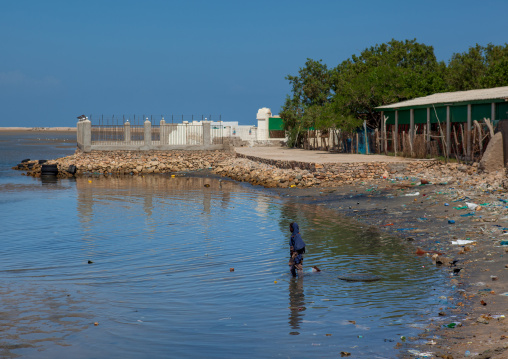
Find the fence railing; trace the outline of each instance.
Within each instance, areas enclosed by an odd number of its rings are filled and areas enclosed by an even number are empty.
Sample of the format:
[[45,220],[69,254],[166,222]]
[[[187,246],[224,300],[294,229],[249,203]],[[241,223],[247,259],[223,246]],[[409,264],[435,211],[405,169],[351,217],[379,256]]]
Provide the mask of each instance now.
[[222,120],[222,116],[213,114],[205,115],[177,115],[179,114],[144,115],[131,114],[125,115],[91,115],[87,118],[95,125],[106,126],[121,126],[128,121],[132,125],[143,126],[147,120],[151,122],[153,126],[158,124],[160,120],[164,120],[168,124],[176,124],[188,122],[190,123],[197,122],[216,121],[220,122]]
[[106,124],[92,125],[90,120],[86,119],[78,121],[77,128],[77,135],[78,147],[87,152],[93,150],[115,150],[119,149],[128,150],[148,150],[153,149],[160,150],[183,149],[222,149],[227,142],[225,138],[229,134],[225,131],[223,126],[214,126],[213,131],[210,122],[206,121],[199,123],[167,123],[162,119],[157,126],[147,119],[142,125],[134,125],[127,121],[121,125]]

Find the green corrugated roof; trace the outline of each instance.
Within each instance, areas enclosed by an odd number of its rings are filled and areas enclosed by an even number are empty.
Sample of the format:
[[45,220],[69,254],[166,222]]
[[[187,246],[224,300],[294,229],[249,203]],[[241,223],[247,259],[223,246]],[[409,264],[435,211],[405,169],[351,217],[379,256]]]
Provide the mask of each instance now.
[[438,93],[392,104],[376,107],[376,110],[380,111],[392,109],[418,108],[425,107],[432,105],[441,105],[441,106],[449,104],[454,105],[468,103],[480,103],[501,102],[508,101],[508,86],[494,88],[452,92],[442,93]]

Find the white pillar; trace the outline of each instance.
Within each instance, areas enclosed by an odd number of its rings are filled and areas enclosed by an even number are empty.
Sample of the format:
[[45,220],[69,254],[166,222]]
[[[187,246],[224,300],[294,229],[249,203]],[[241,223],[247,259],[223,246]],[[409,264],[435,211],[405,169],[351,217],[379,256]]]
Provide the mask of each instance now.
[[167,145],[169,142],[169,137],[167,129],[167,126],[165,121],[163,117],[160,122],[160,144],[163,145]]
[[269,139],[269,130],[268,123],[269,119],[272,115],[271,110],[265,107],[258,110],[256,118],[258,121],[258,123],[257,140],[264,141]]
[[86,152],[91,152],[91,121],[87,119],[86,118],[83,122],[83,151]]
[[148,149],[151,148],[152,143],[151,142],[151,123],[147,118],[144,123],[144,146],[148,148]]
[[131,125],[128,121],[124,123],[124,142],[126,143],[130,143],[131,139]]
[[206,146],[210,146],[212,142],[211,135],[211,122],[207,121],[203,121],[202,125],[203,127],[203,145]]

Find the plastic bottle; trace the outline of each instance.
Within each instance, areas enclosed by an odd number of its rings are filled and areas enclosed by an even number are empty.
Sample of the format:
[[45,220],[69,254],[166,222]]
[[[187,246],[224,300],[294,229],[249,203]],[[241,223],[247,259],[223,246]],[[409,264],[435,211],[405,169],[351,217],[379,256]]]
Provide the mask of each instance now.
[[470,357],[471,356],[471,352],[468,350],[466,350],[465,353],[465,357]]

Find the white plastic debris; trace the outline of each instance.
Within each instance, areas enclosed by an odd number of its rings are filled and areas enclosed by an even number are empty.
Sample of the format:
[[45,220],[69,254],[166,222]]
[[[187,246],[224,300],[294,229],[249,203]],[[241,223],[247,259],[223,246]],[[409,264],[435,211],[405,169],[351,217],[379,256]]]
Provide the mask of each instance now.
[[451,241],[452,245],[465,245],[470,244],[475,242],[472,240],[457,240],[455,241]]
[[479,209],[480,206],[477,204],[469,202],[466,202],[466,204],[469,209],[475,211],[473,210]]
[[430,352],[421,352],[417,350],[411,349],[407,351],[413,356],[422,357],[420,358],[433,357],[434,355],[434,354]]
[[417,196],[421,194],[419,192],[415,192],[413,193],[408,193],[404,196]]

